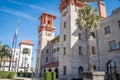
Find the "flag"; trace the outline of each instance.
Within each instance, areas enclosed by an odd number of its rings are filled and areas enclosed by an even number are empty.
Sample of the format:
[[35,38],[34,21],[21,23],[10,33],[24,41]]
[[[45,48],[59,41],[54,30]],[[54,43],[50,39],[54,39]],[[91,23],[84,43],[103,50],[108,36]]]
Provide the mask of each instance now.
[[14,40],[16,40],[18,33],[20,25],[20,20],[19,18],[18,25],[16,31],[14,35]]

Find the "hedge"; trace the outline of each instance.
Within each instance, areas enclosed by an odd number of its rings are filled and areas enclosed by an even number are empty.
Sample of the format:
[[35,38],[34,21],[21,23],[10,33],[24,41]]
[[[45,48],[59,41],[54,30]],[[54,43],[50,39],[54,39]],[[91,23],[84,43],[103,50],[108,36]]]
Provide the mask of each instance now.
[[13,79],[16,73],[17,72],[7,71],[0,71],[0,78],[9,78]]
[[32,73],[27,73],[29,72],[23,73],[18,72],[17,75],[17,76],[21,76],[21,74],[23,78],[24,77],[30,78]]
[[56,80],[56,73],[54,72],[44,72],[43,74],[44,80]]

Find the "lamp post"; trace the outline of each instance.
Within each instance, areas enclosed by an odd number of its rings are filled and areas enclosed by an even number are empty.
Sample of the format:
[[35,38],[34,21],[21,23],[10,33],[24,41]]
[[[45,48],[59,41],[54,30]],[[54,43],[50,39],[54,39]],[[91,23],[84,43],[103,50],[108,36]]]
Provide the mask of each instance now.
[[92,72],[93,72],[93,64],[92,51],[92,43],[94,39],[92,35],[90,35],[89,38],[89,71]]

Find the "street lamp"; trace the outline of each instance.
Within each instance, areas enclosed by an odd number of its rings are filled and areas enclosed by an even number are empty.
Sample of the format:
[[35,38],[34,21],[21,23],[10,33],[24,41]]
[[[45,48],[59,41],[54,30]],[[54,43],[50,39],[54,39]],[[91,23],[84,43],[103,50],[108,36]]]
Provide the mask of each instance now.
[[94,39],[92,35],[90,35],[89,38],[89,71],[92,72],[93,72],[93,64],[92,51],[92,43]]

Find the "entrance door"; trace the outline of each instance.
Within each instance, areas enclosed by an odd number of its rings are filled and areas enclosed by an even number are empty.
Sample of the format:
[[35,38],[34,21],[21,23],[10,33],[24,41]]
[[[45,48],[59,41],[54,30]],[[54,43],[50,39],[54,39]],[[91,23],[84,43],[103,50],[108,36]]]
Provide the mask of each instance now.
[[78,69],[78,72],[79,78],[82,78],[83,67],[81,65]]
[[112,60],[108,62],[107,65],[107,70],[108,80],[114,80],[116,71],[116,65],[115,61]]

